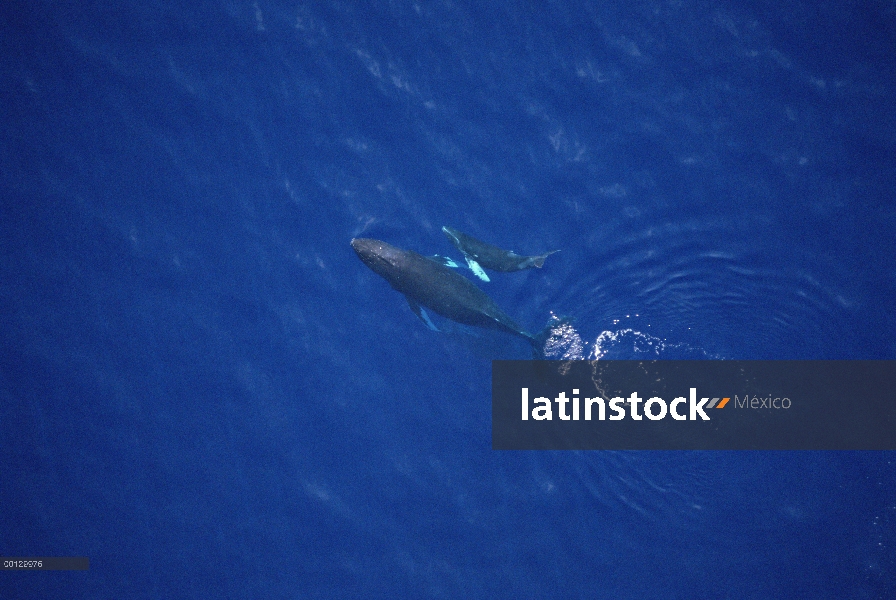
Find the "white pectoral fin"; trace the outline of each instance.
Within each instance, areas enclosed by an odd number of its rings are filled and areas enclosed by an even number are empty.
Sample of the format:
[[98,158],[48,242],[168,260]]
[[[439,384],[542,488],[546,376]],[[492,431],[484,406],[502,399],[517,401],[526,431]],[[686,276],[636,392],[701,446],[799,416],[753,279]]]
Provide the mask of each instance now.
[[467,255],[466,260],[469,267],[477,277],[486,282],[491,281],[487,275],[480,265],[474,260]]
[[434,331],[440,331],[432,322],[425,310],[421,306],[420,311],[421,317],[424,322],[427,326],[429,328]]
[[449,257],[445,257],[440,255],[433,255],[430,259],[443,265],[452,268],[459,268],[460,266],[457,262]]
[[408,303],[412,310],[416,315],[428,328],[434,331],[439,331],[437,327],[433,323],[426,312],[418,303],[411,299],[407,298]]

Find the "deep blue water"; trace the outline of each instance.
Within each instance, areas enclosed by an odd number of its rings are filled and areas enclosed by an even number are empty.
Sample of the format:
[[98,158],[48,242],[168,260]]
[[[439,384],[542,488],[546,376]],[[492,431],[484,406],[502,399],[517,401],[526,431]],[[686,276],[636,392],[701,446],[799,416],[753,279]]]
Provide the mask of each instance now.
[[571,357],[741,359],[896,359],[896,6],[891,2],[438,2],[51,2],[11,0],[0,6],[0,419],[0,555],[90,556],[89,572],[0,573],[0,598],[213,598],[893,598],[896,591],[896,453],[496,452],[490,449],[490,359],[529,357],[514,342],[442,323],[442,334],[425,329],[398,294],[356,259],[349,239],[371,236],[427,254],[455,254],[439,229],[445,224],[521,253],[561,249],[541,269],[500,276],[481,286],[514,318],[535,332],[554,315],[573,319],[564,352]]

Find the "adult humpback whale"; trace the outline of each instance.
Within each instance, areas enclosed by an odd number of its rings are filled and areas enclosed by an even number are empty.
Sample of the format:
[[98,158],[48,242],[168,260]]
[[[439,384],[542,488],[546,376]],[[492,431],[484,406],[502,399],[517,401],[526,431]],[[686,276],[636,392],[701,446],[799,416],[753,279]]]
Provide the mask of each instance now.
[[512,272],[534,267],[541,268],[546,258],[557,250],[534,256],[521,256],[493,245],[481,241],[450,227],[443,226],[442,230],[451,242],[463,253],[470,268],[476,275],[485,281],[490,280],[481,267],[502,272]]
[[493,300],[466,278],[437,262],[412,251],[398,248],[378,240],[363,238],[356,238],[351,241],[352,247],[360,258],[369,268],[388,281],[392,288],[404,294],[413,312],[431,328],[435,328],[421,307],[426,307],[447,318],[463,324],[502,331],[526,339],[538,350],[536,338],[524,330],[500,309]]

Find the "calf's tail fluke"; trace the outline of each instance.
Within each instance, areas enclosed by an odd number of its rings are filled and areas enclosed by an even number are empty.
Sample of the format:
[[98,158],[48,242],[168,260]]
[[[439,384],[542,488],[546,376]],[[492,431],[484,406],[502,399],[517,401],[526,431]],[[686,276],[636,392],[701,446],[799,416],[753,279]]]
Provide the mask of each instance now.
[[532,262],[533,266],[538,268],[542,268],[546,258],[551,255],[560,251],[558,250],[552,251],[536,257],[535,256]]

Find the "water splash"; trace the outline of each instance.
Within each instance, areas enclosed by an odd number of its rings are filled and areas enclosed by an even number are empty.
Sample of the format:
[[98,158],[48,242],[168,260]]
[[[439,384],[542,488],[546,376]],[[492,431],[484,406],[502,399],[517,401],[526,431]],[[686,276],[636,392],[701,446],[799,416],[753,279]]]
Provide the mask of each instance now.
[[663,359],[668,360],[679,359],[698,360],[723,359],[724,357],[711,354],[700,348],[696,348],[682,342],[671,342],[647,333],[628,328],[613,331],[607,330],[600,333],[593,343],[586,342],[569,317],[559,317],[552,314],[549,330],[544,346],[544,357],[548,360],[589,360],[612,359],[621,360],[644,359]]

